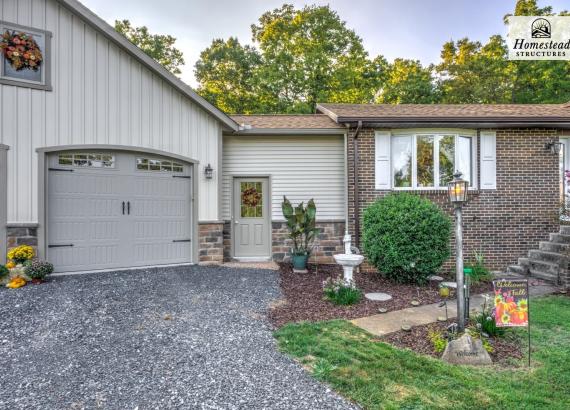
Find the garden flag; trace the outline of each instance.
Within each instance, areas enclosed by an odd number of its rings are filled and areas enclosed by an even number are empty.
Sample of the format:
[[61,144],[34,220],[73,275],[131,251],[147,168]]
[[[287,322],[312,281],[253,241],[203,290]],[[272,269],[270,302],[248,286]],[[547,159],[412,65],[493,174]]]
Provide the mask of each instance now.
[[495,322],[498,327],[527,327],[529,322],[528,285],[528,280],[509,280],[503,279],[494,281],[493,280],[494,292]]

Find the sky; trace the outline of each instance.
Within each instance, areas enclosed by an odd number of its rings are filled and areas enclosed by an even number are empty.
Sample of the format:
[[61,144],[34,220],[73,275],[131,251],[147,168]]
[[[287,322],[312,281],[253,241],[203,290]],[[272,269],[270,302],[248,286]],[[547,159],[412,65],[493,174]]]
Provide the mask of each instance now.
[[[186,64],[182,69],[181,79],[195,88],[194,66],[202,50],[209,46],[214,38],[237,37],[243,43],[251,44],[251,27],[264,12],[288,3],[301,7],[307,4],[330,5],[339,15],[363,40],[364,46],[372,57],[381,54],[391,61],[396,57],[418,59],[425,65],[438,62],[442,45],[447,41],[467,37],[484,42],[493,34],[507,35],[502,16],[513,11],[516,0],[331,0],[327,1],[261,0],[80,0],[90,9],[112,25],[116,19],[128,19],[136,26],[146,25],[152,33],[169,34],[177,38],[176,47],[183,52]],[[570,0],[539,0],[539,6],[552,5],[555,12],[570,8]]]

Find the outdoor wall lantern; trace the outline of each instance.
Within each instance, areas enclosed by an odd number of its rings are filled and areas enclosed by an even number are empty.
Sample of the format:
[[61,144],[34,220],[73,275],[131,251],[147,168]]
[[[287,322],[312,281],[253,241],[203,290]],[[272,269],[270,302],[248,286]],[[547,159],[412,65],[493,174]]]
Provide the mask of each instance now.
[[553,154],[559,154],[561,150],[563,145],[561,142],[550,139],[545,145],[545,150],[549,151]]
[[213,177],[213,171],[214,171],[210,164],[208,164],[204,169],[205,178],[208,179],[212,179]]
[[461,178],[462,174],[458,172],[454,175],[454,179],[448,185],[448,191],[449,199],[455,210],[455,227],[456,249],[456,262],[457,308],[458,330],[460,332],[464,331],[465,327],[465,286],[463,266],[463,252],[462,207],[468,200],[468,190],[469,182]]

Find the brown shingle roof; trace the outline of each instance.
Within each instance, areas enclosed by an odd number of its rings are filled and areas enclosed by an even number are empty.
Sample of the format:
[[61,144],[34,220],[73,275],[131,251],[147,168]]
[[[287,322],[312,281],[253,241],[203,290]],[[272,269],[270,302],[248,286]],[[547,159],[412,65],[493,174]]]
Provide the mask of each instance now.
[[400,104],[396,105],[388,104],[318,104],[317,109],[321,112],[326,113],[334,118],[339,122],[360,120],[367,121],[377,120],[381,121],[414,120],[426,121],[437,120],[471,121],[476,120],[509,122],[513,120],[518,121],[533,121],[540,120],[570,122],[570,106],[566,104],[434,104]]
[[329,116],[321,114],[308,114],[306,115],[233,115],[230,117],[241,126],[251,126],[252,129],[343,129],[344,127],[333,121]]

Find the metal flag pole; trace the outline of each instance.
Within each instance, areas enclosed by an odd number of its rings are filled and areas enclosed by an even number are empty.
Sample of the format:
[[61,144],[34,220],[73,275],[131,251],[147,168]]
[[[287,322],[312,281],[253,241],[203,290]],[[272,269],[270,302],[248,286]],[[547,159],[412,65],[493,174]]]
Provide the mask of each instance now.
[[528,344],[528,363],[529,369],[531,366],[531,329],[530,322],[531,324],[530,317],[530,300],[529,285],[529,281],[527,278],[526,282],[527,304],[527,316]]

